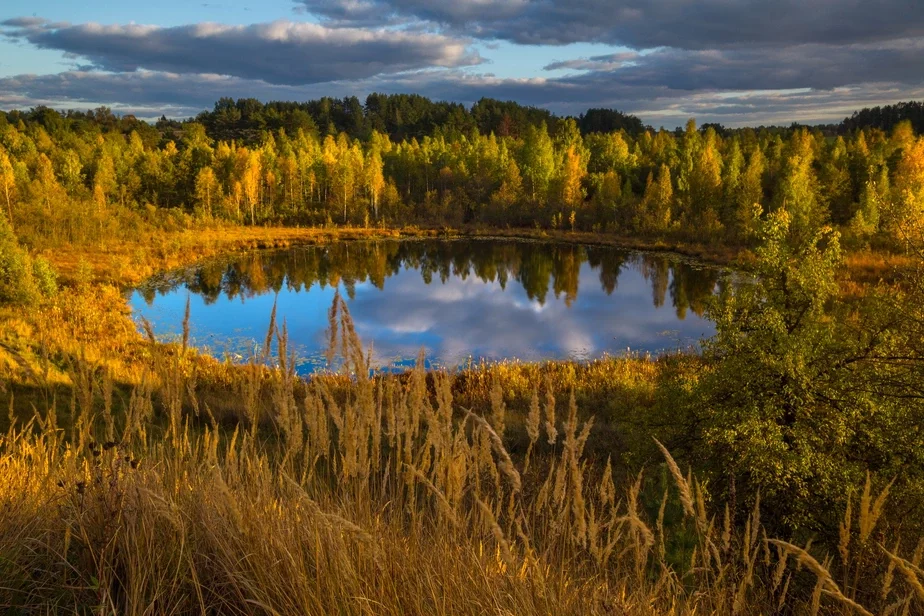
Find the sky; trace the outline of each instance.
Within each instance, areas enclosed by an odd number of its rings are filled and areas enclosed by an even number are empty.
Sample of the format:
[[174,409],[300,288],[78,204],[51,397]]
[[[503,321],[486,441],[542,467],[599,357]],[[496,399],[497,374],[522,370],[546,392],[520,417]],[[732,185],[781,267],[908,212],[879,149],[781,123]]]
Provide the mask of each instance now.
[[0,10],[0,109],[23,109],[45,104],[60,109],[105,107],[143,117],[189,117],[211,107],[221,97],[291,100],[402,92],[470,104],[485,96],[576,115],[595,106],[633,113],[652,126],[677,127],[689,118],[731,126],[838,122],[858,108],[924,98],[924,3],[920,0],[450,0],[165,0],[125,3],[95,0],[3,0]]

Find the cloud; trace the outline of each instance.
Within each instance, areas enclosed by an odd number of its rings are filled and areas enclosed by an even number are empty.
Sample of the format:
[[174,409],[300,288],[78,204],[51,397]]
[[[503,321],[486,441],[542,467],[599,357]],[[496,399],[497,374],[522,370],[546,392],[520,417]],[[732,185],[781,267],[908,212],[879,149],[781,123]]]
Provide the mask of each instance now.
[[248,96],[263,100],[304,100],[326,96],[365,96],[372,92],[392,93],[413,92],[438,100],[452,100],[470,104],[485,96],[548,108],[560,114],[578,114],[590,107],[614,107],[639,116],[648,124],[671,127],[682,125],[690,116],[702,122],[720,122],[730,126],[801,122],[837,122],[859,108],[924,97],[924,77],[917,83],[863,83],[827,89],[693,91],[648,84],[627,85],[601,71],[552,79],[502,79],[453,70],[435,70],[302,86],[289,86],[220,75],[180,74],[143,71],[122,73],[71,71],[49,75],[22,75],[0,79],[0,109],[25,108],[43,104],[58,108],[91,108],[106,104],[121,113],[131,113],[143,118],[188,117],[211,107],[218,98]]
[[[106,105],[144,117],[193,115],[223,96],[279,100],[405,92],[470,104],[485,96],[577,114],[591,107],[613,107],[640,115],[645,122],[673,126],[690,116],[730,124],[839,120],[859,106],[920,97],[924,83],[924,3],[910,0],[822,0],[806,4],[799,0],[382,0],[298,0],[297,6],[322,18],[321,24],[280,21],[241,26],[206,23],[178,26],[66,24],[35,17],[17,17],[0,23],[0,36],[39,48],[57,50],[72,61],[72,70],[54,75],[19,75],[0,79],[0,108],[47,104],[60,108]],[[472,45],[485,52],[496,41],[536,44],[597,43],[619,44],[624,48],[588,57],[565,58],[546,64],[543,76],[516,79],[475,72],[471,67],[485,62]]]
[[4,36],[28,42],[38,48],[58,50],[72,57],[85,59],[96,69],[114,72],[133,72],[141,69],[173,73],[219,74],[283,85],[301,85],[340,80],[360,79],[424,68],[470,66],[483,61],[465,39],[441,34],[378,29],[338,28],[282,20],[245,26],[233,26],[211,23],[166,27],[143,25],[57,24],[36,18],[14,18],[2,23]]
[[862,83],[879,82],[920,83],[924,74],[924,39],[906,39],[882,44],[827,45],[811,44],[788,47],[759,49],[685,50],[665,48],[642,54],[624,53],[553,63],[545,68],[549,70],[566,69],[589,71],[585,75],[562,79],[605,88],[604,81],[617,81],[623,86],[661,86],[677,90],[765,90],[806,88],[827,89]]
[[619,69],[625,66],[634,64],[640,57],[637,52],[621,52],[612,54],[594,56],[587,58],[579,58],[563,61],[552,62],[544,67],[545,71],[565,70],[594,71]]
[[371,26],[382,24],[392,25],[419,22],[431,22],[471,29],[486,19],[493,21],[512,20],[516,19],[529,9],[530,0],[312,0],[296,0],[296,4],[307,12],[323,17],[332,25],[341,27],[354,25]]
[[[714,332],[714,325],[690,312],[679,320],[672,300],[660,307],[652,307],[652,280],[645,272],[645,259],[637,256],[628,258],[619,272],[618,291],[609,295],[597,282],[602,270],[585,262],[580,268],[577,296],[570,305],[550,288],[542,305],[530,298],[512,268],[505,270],[509,280],[503,291],[497,281],[483,281],[471,271],[464,279],[455,271],[442,282],[437,276],[427,285],[418,267],[407,264],[386,276],[381,290],[368,283],[356,285],[354,298],[347,301],[361,340],[372,345],[374,362],[383,367],[398,359],[413,361],[421,347],[426,345],[429,355],[443,365],[457,366],[472,355],[491,359],[514,358],[536,361],[553,357],[592,357],[607,351],[618,353],[628,348],[654,351],[688,345]],[[288,320],[291,345],[301,354],[316,358],[326,346],[326,308],[334,291],[313,286],[305,293],[270,293],[229,301],[224,298],[209,304],[192,295],[193,343],[225,341],[229,337],[250,342],[260,337],[271,305],[278,304],[277,318]],[[152,321],[159,335],[178,332],[188,291],[176,286],[148,303],[137,293],[131,299],[136,314]]]
[[49,23],[47,19],[36,17],[16,17],[18,18],[13,18],[0,22],[0,26],[3,26],[11,28],[22,28],[26,29],[40,27],[44,26]]
[[[651,124],[679,125],[690,115],[731,125],[815,120],[836,121],[859,106],[882,104],[921,96],[924,85],[924,2],[915,0],[477,0],[293,0],[296,7],[320,20],[320,24],[287,20],[239,26],[205,23],[178,26],[71,24],[35,17],[17,17],[0,22],[0,37],[42,49],[57,50],[70,61],[71,70],[55,75],[18,75],[0,79],[0,108],[47,104],[60,108],[105,105],[144,117],[193,115],[224,96],[279,100],[405,92],[470,104],[483,97],[510,99],[562,113],[579,113],[590,107],[611,107],[637,114]],[[559,59],[546,65],[538,78],[500,78],[471,69],[486,61],[473,47],[490,57],[499,44],[501,61],[510,61],[521,51],[502,42],[536,45],[595,43],[620,46],[597,55]]]
[[[165,29],[147,26],[95,26],[102,34],[86,36],[82,25],[79,36],[39,25],[27,38],[39,45],[45,35],[60,37],[59,48],[91,60],[96,67],[111,72],[96,80],[105,92],[107,83],[152,87],[157,95],[162,82],[176,83],[182,75],[195,75],[205,88],[179,91],[187,104],[211,104],[202,99],[217,89],[230,96],[284,96],[290,92],[313,91],[320,95],[348,90],[355,93],[369,92],[371,85],[389,92],[410,91],[468,103],[485,96],[518,100],[525,103],[558,108],[567,105],[585,108],[605,97],[615,101],[645,96],[674,98],[694,92],[813,89],[820,90],[872,83],[920,84],[924,78],[924,39],[905,39],[879,44],[830,45],[815,44],[761,49],[684,50],[666,47],[644,53],[626,52],[560,61],[545,66],[546,70],[570,70],[565,76],[522,79],[502,79],[451,69],[449,58],[468,58],[443,51],[433,62],[417,53],[418,70],[406,72],[415,66],[407,56],[416,55],[412,49],[399,50],[391,60],[380,56],[377,62],[361,61],[369,51],[365,37],[372,36],[371,48],[380,44],[372,33],[356,30],[327,30],[337,36],[360,37],[341,51],[333,41],[324,47],[326,56],[338,56],[335,62],[310,54],[313,62],[294,62],[295,52],[283,62],[283,50],[300,45],[304,54],[307,43],[293,43],[292,24],[280,23],[278,29],[269,28],[251,37],[251,28],[233,28],[208,24],[196,27],[198,34],[164,34]],[[84,66],[78,71],[36,78],[17,77],[7,81],[11,92],[27,83],[48,87],[63,83],[75,88],[68,96],[80,98],[84,85],[94,81]],[[60,40],[96,41],[98,51],[83,50],[79,44]],[[399,34],[412,40],[423,37],[419,48],[426,49],[430,35],[404,33]],[[282,47],[264,55],[255,47],[273,48],[277,39]],[[286,89],[326,83],[331,85],[318,89]],[[204,49],[198,58],[190,50],[193,46]],[[135,46],[128,43],[132,36],[140,41]],[[109,45],[110,37],[121,42]],[[178,38],[177,47],[169,47]],[[136,74],[133,78],[117,77]]]
[[298,5],[336,25],[367,24],[383,19],[392,22],[424,21],[484,39],[498,39],[524,44],[565,44],[577,42],[595,42],[629,46],[635,48],[673,47],[687,49],[706,49],[730,46],[793,45],[808,43],[846,44],[887,40],[924,35],[924,4],[915,0],[817,0],[808,3],[803,0],[502,0],[295,0]]

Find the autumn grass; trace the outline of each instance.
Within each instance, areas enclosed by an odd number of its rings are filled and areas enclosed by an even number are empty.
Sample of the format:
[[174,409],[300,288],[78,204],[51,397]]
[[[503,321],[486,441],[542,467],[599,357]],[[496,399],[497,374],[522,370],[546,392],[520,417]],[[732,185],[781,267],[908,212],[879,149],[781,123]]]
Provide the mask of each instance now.
[[501,229],[476,226],[423,228],[414,226],[392,228],[380,227],[317,227],[245,226],[221,223],[198,223],[186,228],[163,229],[152,227],[145,230],[144,241],[114,238],[101,245],[78,245],[65,243],[51,246],[37,246],[39,253],[51,262],[64,282],[72,283],[81,280],[91,280],[123,287],[135,286],[156,273],[185,266],[215,256],[247,251],[355,240],[431,238],[436,237],[525,239],[672,253],[718,264],[746,263],[750,258],[747,250],[735,248],[659,240],[649,241],[603,233],[561,231],[526,228],[509,228]]
[[102,246],[87,246],[64,244],[43,251],[64,280],[70,282],[80,279],[89,279],[125,287],[136,285],[155,273],[187,265],[215,255],[262,249],[283,248],[300,244],[321,244],[337,241],[365,239],[389,239],[419,237],[434,237],[440,234],[440,230],[423,230],[413,227],[392,229],[378,228],[352,228],[336,227],[328,228],[264,227],[200,223],[189,228],[169,230],[150,229],[141,243],[137,239],[108,241]]
[[[331,314],[331,352],[345,362],[345,370],[304,381],[295,376],[284,326],[271,319],[263,352],[241,367],[198,354],[184,338],[167,345],[140,336],[118,287],[88,282],[132,249],[117,246],[87,268],[78,252],[58,256],[73,284],[31,314],[6,308],[0,340],[0,408],[7,410],[0,448],[0,610],[27,612],[307,614],[748,614],[756,613],[915,614],[924,609],[921,537],[902,535],[888,513],[888,486],[853,486],[836,545],[767,536],[759,503],[722,502],[669,453],[683,444],[683,426],[671,424],[672,413],[706,368],[695,355],[609,357],[587,362],[478,364],[454,373],[417,368],[404,374],[372,376],[343,302]],[[229,249],[259,247],[263,241],[291,241],[272,230],[217,229],[180,242],[175,252],[148,248],[158,268]],[[341,236],[318,230],[293,231],[292,241],[332,241]],[[110,278],[124,285],[133,279],[130,266]]]
[[[650,442],[658,453],[642,473],[626,475],[621,461],[587,450],[599,421],[579,408],[577,391],[601,370],[623,371],[626,387],[641,397],[658,364],[647,358],[621,359],[612,364],[480,367],[461,374],[425,371],[422,363],[407,374],[373,378],[343,302],[331,312],[331,348],[346,364],[343,373],[304,381],[294,375],[283,326],[271,324],[267,336],[283,353],[237,369],[236,396],[245,402],[241,418],[225,426],[199,392],[213,370],[180,340],[175,346],[143,342],[134,384],[115,382],[104,350],[80,352],[61,372],[70,384],[69,419],[64,421],[54,400],[11,422],[0,443],[0,608],[20,612],[312,614],[739,614],[768,613],[849,614],[914,614],[923,608],[921,546],[916,537],[882,536],[888,487],[873,489],[869,480],[845,512],[837,554],[766,536],[758,503],[745,512],[712,500],[708,488],[680,466],[660,442]],[[653,482],[661,488],[654,508],[646,505],[644,493]],[[522,439],[525,452],[509,448]]]
[[[84,281],[104,282],[124,289],[135,286],[157,273],[186,266],[215,256],[255,250],[356,240],[435,238],[499,238],[543,241],[669,253],[719,265],[748,269],[754,261],[753,253],[745,246],[691,242],[682,239],[630,237],[607,233],[528,228],[503,228],[468,225],[457,227],[325,227],[247,226],[215,222],[199,222],[165,228],[153,226],[144,229],[142,242],[135,238],[112,238],[100,245],[78,245],[66,243],[34,246],[35,251],[48,260],[65,283]],[[883,247],[855,249],[846,253],[842,286],[845,297],[862,295],[866,288],[880,282],[893,283],[914,264],[912,259]]]
[[[6,314],[6,326],[0,334],[0,382],[5,382],[11,400],[2,408],[11,408],[19,419],[29,420],[36,406],[40,408],[55,400],[60,417],[69,418],[76,366],[90,366],[98,374],[106,373],[114,384],[116,409],[121,411],[134,388],[144,386],[150,366],[182,355],[182,365],[173,367],[195,376],[196,400],[220,426],[233,426],[256,413],[266,423],[278,404],[272,388],[272,373],[263,365],[266,357],[253,357],[254,362],[242,365],[218,359],[183,346],[181,339],[173,343],[152,342],[153,336],[140,335],[119,290],[109,285],[87,284],[64,288],[40,309],[27,316],[12,310]],[[678,353],[653,357],[648,355],[608,356],[584,362],[569,361],[477,363],[454,374],[452,392],[459,404],[469,409],[490,406],[498,388],[502,389],[510,427],[507,445],[520,454],[528,447],[523,430],[535,384],[551,382],[561,389],[573,391],[580,408],[596,417],[596,428],[587,446],[590,451],[613,456],[630,467],[645,464],[656,454],[649,437],[654,417],[670,417],[672,408],[699,377],[704,366],[698,356]],[[337,400],[348,396],[355,382],[346,374],[328,374],[320,377]],[[673,441],[671,434],[683,430],[667,421],[659,433],[662,440]],[[379,375],[376,379],[406,382],[408,375]],[[292,383],[296,394],[304,395],[305,384],[296,378]],[[8,423],[6,413],[0,414],[0,430],[5,429]],[[433,388],[433,375],[427,375],[428,387]]]

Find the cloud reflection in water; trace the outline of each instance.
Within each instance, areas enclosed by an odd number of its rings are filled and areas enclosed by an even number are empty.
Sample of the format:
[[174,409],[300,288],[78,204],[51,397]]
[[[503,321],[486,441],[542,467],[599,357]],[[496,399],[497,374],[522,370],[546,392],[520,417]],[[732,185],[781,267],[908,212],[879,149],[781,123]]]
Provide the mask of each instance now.
[[719,272],[659,255],[561,245],[480,240],[445,242],[369,242],[254,254],[234,261],[214,263],[152,282],[132,295],[136,315],[152,320],[159,335],[179,332],[188,292],[191,298],[193,342],[220,353],[223,347],[245,356],[244,349],[263,339],[274,300],[278,302],[277,317],[286,322],[304,374],[316,369],[326,343],[327,311],[337,287],[344,293],[363,343],[373,345],[375,363],[380,366],[407,365],[424,346],[430,362],[455,367],[469,360],[588,358],[631,350],[656,352],[691,345],[714,332],[714,326],[701,315],[706,300],[718,286]]

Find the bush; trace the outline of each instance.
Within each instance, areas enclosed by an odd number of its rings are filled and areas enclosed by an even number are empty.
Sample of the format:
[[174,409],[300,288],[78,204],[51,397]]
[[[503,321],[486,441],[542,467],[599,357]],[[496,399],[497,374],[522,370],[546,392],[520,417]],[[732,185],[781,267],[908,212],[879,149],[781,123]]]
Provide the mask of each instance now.
[[55,274],[50,264],[43,258],[32,259],[19,245],[15,235],[6,220],[0,217],[0,303],[10,303],[28,305],[36,303],[44,296],[53,294],[57,287]]
[[870,291],[860,302],[838,302],[837,268],[842,263],[837,233],[822,228],[811,240],[793,240],[788,213],[781,210],[769,216],[763,227],[764,242],[757,250],[756,281],[724,293],[708,313],[717,326],[717,336],[704,344],[705,359],[713,364],[694,399],[699,407],[695,422],[705,443],[713,452],[714,485],[752,503],[759,498],[774,514],[765,522],[779,532],[801,530],[835,538],[838,534],[836,512],[847,508],[849,496],[846,486],[859,485],[870,472],[875,483],[885,485],[896,478],[892,500],[907,500],[909,514],[903,517],[904,527],[924,528],[921,509],[912,505],[924,490],[924,440],[919,429],[924,413],[919,387],[924,358],[917,345],[922,320],[919,313],[906,314],[903,305],[920,306],[920,297],[893,288]]
[[35,283],[39,291],[44,296],[49,297],[57,294],[57,275],[50,263],[42,257],[36,257],[32,263],[32,272]]

